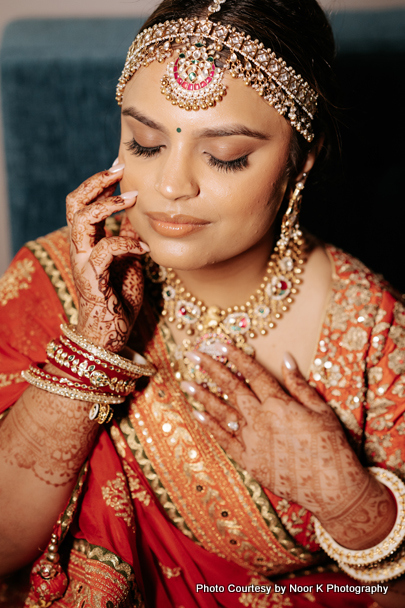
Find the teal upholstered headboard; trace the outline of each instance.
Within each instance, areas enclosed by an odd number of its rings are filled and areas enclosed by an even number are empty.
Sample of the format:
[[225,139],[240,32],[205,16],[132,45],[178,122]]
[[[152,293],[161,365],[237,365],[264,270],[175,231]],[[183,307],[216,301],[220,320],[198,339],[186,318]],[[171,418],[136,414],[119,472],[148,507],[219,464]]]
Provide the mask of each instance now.
[[[67,194],[88,176],[109,166],[116,156],[118,146],[119,110],[115,102],[115,85],[121,71],[128,47],[142,22],[135,19],[106,19],[26,20],[13,22],[5,30],[1,53],[2,99],[13,250],[17,250],[25,241],[50,231],[65,223],[64,199]],[[338,71],[344,90],[344,104],[347,109],[343,134],[344,158],[343,179],[329,191],[318,196],[305,211],[305,223],[316,233],[356,254],[405,290],[403,242],[404,202],[403,192],[405,124],[404,118],[405,10],[376,12],[349,12],[331,16],[338,43]]]

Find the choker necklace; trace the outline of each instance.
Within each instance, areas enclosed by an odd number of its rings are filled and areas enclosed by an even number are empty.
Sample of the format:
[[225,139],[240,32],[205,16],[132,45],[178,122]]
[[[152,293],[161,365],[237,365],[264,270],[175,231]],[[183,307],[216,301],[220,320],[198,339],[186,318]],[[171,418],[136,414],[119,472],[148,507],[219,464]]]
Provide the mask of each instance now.
[[207,353],[217,359],[223,360],[218,351],[217,343],[233,344],[254,357],[254,348],[246,339],[267,334],[290,308],[297,293],[306,260],[305,241],[298,222],[301,194],[304,185],[302,181],[297,184],[282,222],[281,235],[270,257],[265,274],[258,289],[249,298],[245,304],[223,309],[217,306],[207,306],[187,290],[172,268],[157,267],[149,257],[145,260],[147,276],[155,283],[162,283],[163,310],[162,317],[170,323],[175,323],[179,331],[184,329],[187,336],[173,352],[178,379],[184,379],[203,383],[207,381],[206,375],[193,363],[184,357],[184,353],[191,350],[197,350]]

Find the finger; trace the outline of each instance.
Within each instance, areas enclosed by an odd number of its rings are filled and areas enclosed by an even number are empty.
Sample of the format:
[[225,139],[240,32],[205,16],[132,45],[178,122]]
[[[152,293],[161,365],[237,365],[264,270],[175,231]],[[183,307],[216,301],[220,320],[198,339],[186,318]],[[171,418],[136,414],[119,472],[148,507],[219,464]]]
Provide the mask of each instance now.
[[323,401],[323,400],[314,388],[309,385],[299,370],[295,360],[290,353],[285,353],[282,369],[283,378],[287,389],[292,397],[297,401],[301,403],[313,411],[320,413],[331,414],[335,415],[329,405]]
[[98,276],[102,275],[110,266],[115,257],[131,254],[139,255],[145,252],[140,242],[124,237],[116,236],[103,238],[93,249],[89,257],[89,261]]
[[121,222],[120,232],[120,236],[125,236],[139,240],[139,236],[133,227],[129,219],[127,214],[125,213]]
[[234,364],[239,372],[249,381],[249,385],[260,401],[264,401],[270,396],[284,397],[284,392],[275,378],[259,363],[240,349],[230,344],[223,344],[222,351],[229,361]]
[[210,356],[205,353],[199,352],[188,352],[185,356],[192,361],[200,365],[201,367],[222,391],[223,393],[227,394],[230,401],[239,411],[238,402],[238,398],[245,396],[250,398],[254,396],[245,382],[232,373],[230,369],[223,364],[215,360]]
[[111,281],[116,292],[120,293],[124,304],[129,311],[136,317],[142,304],[143,296],[143,286],[144,282],[143,277],[142,267],[138,259],[131,255],[122,257],[113,262],[111,274]]
[[193,409],[193,415],[214,437],[227,454],[236,461],[243,466],[243,457],[244,447],[241,438],[231,435],[223,429],[217,421],[207,412],[202,413]]
[[77,253],[84,253],[94,246],[101,236],[105,236],[104,229],[100,235],[100,224],[115,212],[125,209],[134,205],[136,199],[137,191],[132,192],[128,192],[120,196],[112,197],[101,202],[96,202],[89,206],[83,208],[76,212],[73,219],[71,231],[71,239]]
[[209,413],[220,425],[224,430],[231,433],[240,430],[235,428],[236,422],[241,428],[242,422],[240,416],[232,406],[222,401],[208,390],[195,383],[186,382],[182,382],[180,386],[182,390],[194,398],[203,405]]
[[106,171],[101,172],[94,175],[81,184],[78,188],[68,195],[66,199],[66,212],[68,224],[71,224],[75,213],[79,210],[100,197],[106,189],[116,185],[118,181],[122,178],[124,165],[117,165]]

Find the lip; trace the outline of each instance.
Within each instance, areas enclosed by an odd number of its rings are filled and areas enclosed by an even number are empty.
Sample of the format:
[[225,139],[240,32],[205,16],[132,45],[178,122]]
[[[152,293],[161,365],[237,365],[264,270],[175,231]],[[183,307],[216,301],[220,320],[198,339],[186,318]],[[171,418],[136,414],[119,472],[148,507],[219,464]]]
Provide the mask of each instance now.
[[146,214],[153,229],[159,234],[163,236],[168,236],[174,238],[182,237],[201,230],[211,222],[192,216],[180,214],[172,216],[161,212],[153,212]]

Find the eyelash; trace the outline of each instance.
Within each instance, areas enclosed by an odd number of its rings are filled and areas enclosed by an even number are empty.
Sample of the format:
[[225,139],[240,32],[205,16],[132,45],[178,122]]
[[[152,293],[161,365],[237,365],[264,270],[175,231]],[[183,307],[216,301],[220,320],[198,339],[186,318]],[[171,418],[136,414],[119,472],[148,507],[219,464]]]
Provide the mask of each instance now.
[[[223,172],[234,172],[245,169],[248,165],[248,154],[231,161],[223,161],[209,154],[208,162],[209,166]],[[136,156],[140,157],[151,158],[158,154],[162,146],[150,147],[142,147],[134,138],[130,141],[125,143],[126,148]]]

